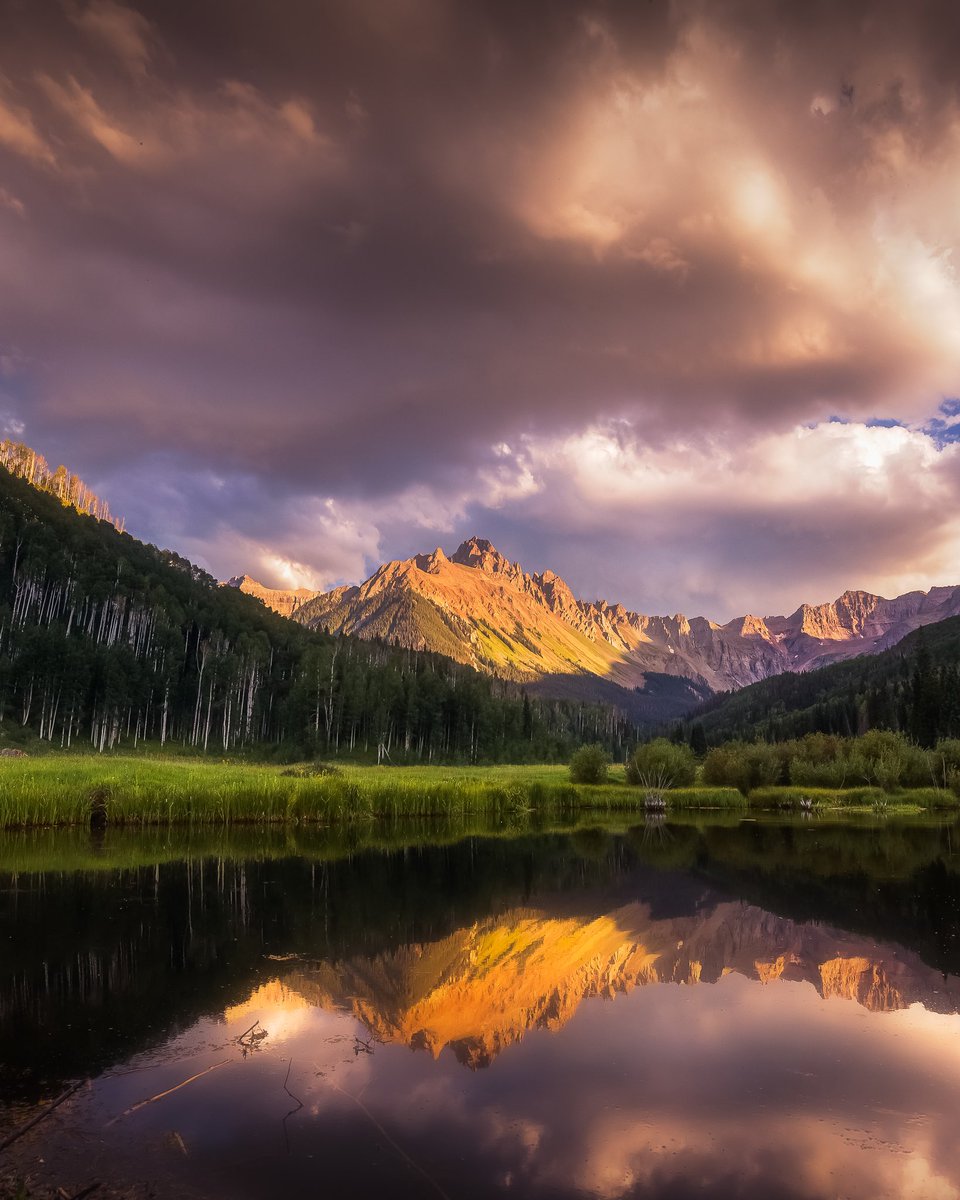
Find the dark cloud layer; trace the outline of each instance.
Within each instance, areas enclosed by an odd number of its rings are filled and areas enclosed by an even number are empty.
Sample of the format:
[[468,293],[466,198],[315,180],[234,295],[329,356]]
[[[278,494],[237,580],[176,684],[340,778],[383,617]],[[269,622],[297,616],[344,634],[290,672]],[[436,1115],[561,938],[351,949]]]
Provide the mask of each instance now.
[[[451,3],[438,0],[117,2],[113,0],[0,2],[0,415],[51,457],[62,457],[104,485],[145,537],[184,541],[219,574],[242,568],[327,580],[360,572],[373,557],[499,527],[515,556],[557,555],[551,565],[639,606],[668,602],[737,607],[748,583],[762,609],[814,586],[879,585],[960,572],[949,510],[957,474],[952,457],[927,462],[939,482],[902,538],[884,539],[871,523],[863,552],[832,554],[836,514],[878,452],[857,422],[896,416],[921,439],[943,400],[960,392],[960,295],[953,256],[960,233],[960,11],[951,3],[600,2]],[[773,437],[797,448],[793,493],[782,502],[778,537],[763,538],[764,499],[728,461]],[[691,455],[744,500],[671,518],[653,503]],[[818,446],[789,439],[836,413],[852,420],[844,466],[812,505],[804,481]],[[575,455],[618,428],[617,496],[604,494],[602,459],[588,480]]]

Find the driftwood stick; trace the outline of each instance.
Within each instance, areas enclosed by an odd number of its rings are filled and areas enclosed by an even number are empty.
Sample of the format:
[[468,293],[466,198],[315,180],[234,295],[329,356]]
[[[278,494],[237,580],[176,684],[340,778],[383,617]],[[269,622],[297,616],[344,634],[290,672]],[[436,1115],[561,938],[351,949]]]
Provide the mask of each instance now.
[[85,1084],[86,1080],[81,1080],[70,1087],[40,1113],[7,1137],[0,1145],[0,1153],[35,1126],[45,1119]]
[[449,1196],[435,1179],[393,1139],[383,1126],[357,1095],[350,1093],[336,1083],[331,1081],[331,1087],[356,1105],[402,1159],[408,1163],[411,1167],[422,1175],[443,1200],[450,1200]]
[[291,1072],[293,1059],[291,1058],[289,1061],[285,1079],[283,1089],[297,1104],[298,1108],[292,1111],[295,1112],[304,1107],[303,1102],[300,1098],[291,1092],[287,1086]]
[[230,1063],[232,1059],[226,1059],[212,1065],[177,1084],[172,1087],[145,1099],[135,1104],[107,1123],[108,1128],[120,1120],[151,1104],[156,1102],[178,1091],[189,1084],[218,1069]]
[[74,1194],[71,1200],[81,1200],[90,1195],[101,1187],[101,1181],[95,1181]]

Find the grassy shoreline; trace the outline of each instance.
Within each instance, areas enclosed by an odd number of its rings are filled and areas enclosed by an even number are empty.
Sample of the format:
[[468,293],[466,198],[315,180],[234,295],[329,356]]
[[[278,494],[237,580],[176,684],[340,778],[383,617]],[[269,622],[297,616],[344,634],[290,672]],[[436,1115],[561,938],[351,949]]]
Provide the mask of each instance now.
[[[265,824],[275,825],[340,824],[402,818],[460,818],[470,815],[505,820],[525,811],[556,815],[583,811],[645,813],[644,790],[626,784],[622,768],[613,768],[608,784],[572,785],[565,766],[423,767],[382,767],[342,764],[323,774],[312,764],[288,767],[191,760],[53,755],[40,758],[7,759],[0,762],[0,829],[54,826],[137,826]],[[690,787],[665,793],[666,810],[815,810],[957,809],[960,802],[951,792],[928,789],[890,794],[869,788],[846,789],[763,788],[746,796],[732,788]]]

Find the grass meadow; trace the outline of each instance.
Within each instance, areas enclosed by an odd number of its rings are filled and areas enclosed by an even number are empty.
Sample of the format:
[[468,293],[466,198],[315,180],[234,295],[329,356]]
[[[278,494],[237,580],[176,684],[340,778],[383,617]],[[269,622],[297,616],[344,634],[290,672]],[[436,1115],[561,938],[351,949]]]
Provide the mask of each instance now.
[[[566,766],[416,767],[380,767],[345,764],[330,768],[311,763],[290,767],[168,758],[50,755],[0,760],[0,827],[10,829],[51,826],[226,826],[245,823],[277,825],[336,825],[397,819],[462,819],[473,816],[504,821],[528,812],[557,815],[581,812],[644,813],[648,804],[643,789],[626,785],[622,768],[614,767],[604,785],[571,784]],[[957,808],[956,796],[933,788],[889,794],[867,788],[846,789],[762,788],[745,797],[734,788],[690,787],[664,793],[666,810],[831,809]]]

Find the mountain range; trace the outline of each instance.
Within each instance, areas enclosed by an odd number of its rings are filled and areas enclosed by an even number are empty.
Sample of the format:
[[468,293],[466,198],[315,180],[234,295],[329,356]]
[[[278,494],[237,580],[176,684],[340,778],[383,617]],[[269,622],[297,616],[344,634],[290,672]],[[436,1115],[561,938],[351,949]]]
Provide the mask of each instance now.
[[448,556],[441,550],[383,564],[364,583],[320,593],[273,591],[242,575],[229,582],[309,627],[395,643],[410,649],[435,651],[492,674],[522,682],[540,691],[616,700],[626,693],[664,694],[673,712],[691,708],[712,693],[734,690],[785,672],[803,672],[863,654],[875,654],[897,643],[915,629],[960,614],[960,586],[910,592],[890,600],[864,591],[848,591],[829,604],[803,604],[788,616],[743,615],[721,625],[702,616],[646,616],[605,600],[583,601],[552,571],[529,574],[483,538],[471,537]]

